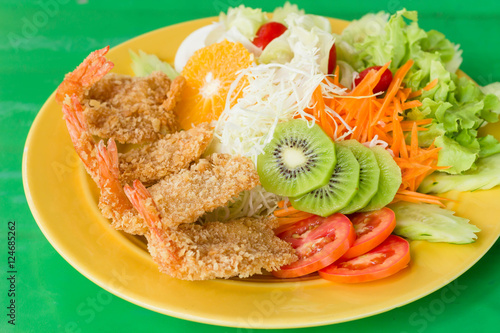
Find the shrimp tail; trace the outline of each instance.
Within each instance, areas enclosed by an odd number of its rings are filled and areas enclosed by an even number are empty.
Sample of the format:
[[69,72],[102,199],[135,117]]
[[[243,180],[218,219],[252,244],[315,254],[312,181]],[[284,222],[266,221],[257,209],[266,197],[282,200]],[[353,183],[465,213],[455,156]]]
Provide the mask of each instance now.
[[107,149],[102,140],[99,143],[97,149],[97,153],[99,169],[100,182],[99,184],[101,188],[106,187],[109,182],[118,183],[119,185],[119,176],[120,176],[118,164],[118,155],[116,143],[111,137],[108,141]]
[[71,97],[64,99],[62,109],[68,131],[75,150],[84,164],[87,171],[96,183],[99,183],[98,169],[97,160],[95,152],[95,141],[87,129],[87,125],[83,113],[83,109],[76,95],[72,95]]
[[58,103],[62,104],[66,97],[74,94],[81,98],[85,90],[90,88],[95,83],[108,73],[114,66],[114,64],[106,59],[105,56],[109,49],[109,45],[103,48],[92,52],[73,72],[66,74],[65,78],[57,89],[55,98]]
[[139,180],[135,180],[132,187],[126,184],[124,188],[125,193],[136,210],[142,215],[149,228],[156,233],[160,233],[159,227],[161,226],[161,220],[159,211],[151,196],[151,195],[145,187]]
[[135,208],[143,218],[151,232],[148,236],[148,246],[153,257],[158,261],[162,261],[163,254],[167,253],[169,258],[168,260],[178,261],[179,259],[174,250],[177,248],[166,232],[161,227],[162,223],[159,211],[150,193],[139,180],[135,180],[132,187],[128,185],[125,185],[124,190],[130,201]]
[[144,224],[143,220],[137,213],[121,185],[119,178],[120,177],[117,146],[113,139],[108,139],[107,149],[102,139],[97,146],[97,156],[99,175],[99,184],[101,194],[99,200],[99,207],[105,217],[112,219],[113,225],[116,229],[123,230],[133,234],[143,234],[147,229]]

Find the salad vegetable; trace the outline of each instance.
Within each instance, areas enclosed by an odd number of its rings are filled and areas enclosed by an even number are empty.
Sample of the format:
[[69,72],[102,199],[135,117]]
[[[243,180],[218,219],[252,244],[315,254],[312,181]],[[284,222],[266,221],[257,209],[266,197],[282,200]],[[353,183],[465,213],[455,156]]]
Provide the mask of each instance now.
[[[262,185],[243,193],[230,204],[205,215],[203,221],[223,221],[240,217],[275,214],[280,225],[275,231],[277,236],[288,241],[296,250],[300,260],[273,273],[279,277],[295,277],[318,271],[326,279],[342,282],[362,282],[388,276],[406,267],[410,259],[408,241],[389,234],[393,232],[406,238],[462,244],[473,242],[479,229],[445,208],[446,199],[427,193],[440,193],[453,189],[464,191],[490,188],[500,183],[500,176],[495,167],[500,163],[500,143],[492,135],[480,136],[479,129],[486,124],[498,121],[500,110],[500,84],[496,83],[483,87],[456,73],[462,61],[460,47],[435,30],[425,31],[419,27],[416,12],[402,10],[391,16],[386,13],[369,14],[350,24],[340,35],[332,34],[329,19],[308,14],[287,2],[268,16],[262,10],[241,6],[220,14],[218,22],[194,32],[180,47],[175,59],[176,69],[189,79],[191,75],[200,84],[200,100],[207,99],[207,87],[221,89],[209,96],[212,101],[218,96],[216,114],[204,103],[189,105],[189,113],[197,117],[207,114],[215,121],[214,140],[208,151],[250,157],[256,166]],[[246,59],[244,65],[225,68],[224,80],[217,78],[210,65],[200,78],[197,64],[203,59],[217,60],[216,49],[222,42],[227,59],[238,57],[234,49],[239,49]],[[138,74],[159,68],[164,71],[162,62],[141,52],[132,58]]]
[[230,30],[234,28],[238,30],[243,36],[249,40],[252,40],[256,34],[258,30],[263,24],[267,22],[267,18],[261,9],[254,9],[240,5],[239,7],[233,8],[229,8],[227,13],[220,13],[219,20],[223,25],[226,30]]
[[161,61],[156,55],[152,54],[148,54],[139,49],[138,54],[130,50],[130,54],[132,61],[131,67],[134,72],[136,76],[143,77],[148,75],[155,71],[160,71],[165,73],[172,80],[176,78],[179,74],[169,63]]
[[461,175],[453,175],[442,173],[434,173],[427,177],[421,184],[418,190],[423,193],[444,193],[452,190],[461,191],[468,191],[485,190],[490,189],[500,184],[500,154],[496,154],[491,156],[479,159],[476,164],[476,168],[468,171]]
[[272,273],[277,277],[284,278],[296,277],[310,274],[330,265],[342,256],[354,242],[356,237],[355,231],[351,222],[343,214],[334,214],[327,218],[323,218],[314,216],[310,218],[296,223],[292,225],[287,229],[278,234],[279,237],[289,242],[296,251],[299,260],[289,265],[284,266],[279,270]]
[[390,235],[384,242],[377,247],[367,253],[355,258],[337,262],[319,271],[319,275],[323,278],[332,281],[342,283],[354,283],[367,282],[387,277],[396,273],[406,267],[410,260],[409,242],[395,235]]
[[[483,91],[473,82],[466,78],[460,78],[455,74],[462,60],[460,47],[452,43],[442,34],[433,30],[426,32],[417,26],[417,12],[403,10],[390,17],[385,13],[369,14],[350,24],[338,38],[339,59],[348,62],[355,70],[360,71],[372,66],[380,66],[391,61],[389,68],[394,72],[411,58],[414,62],[404,81],[406,85],[414,90],[421,89],[434,80],[438,80],[435,86],[418,96],[414,95],[423,104],[405,111],[405,117],[411,120],[432,119],[432,122],[424,127],[430,130],[419,132],[421,146],[429,146],[435,138],[436,146],[444,148],[439,153],[439,166],[451,166],[441,171],[453,174],[458,174],[471,168],[478,157],[494,153],[500,151],[497,140],[491,137],[485,139],[478,136],[477,130],[486,122],[497,122],[500,111],[500,101],[493,93],[499,86],[493,86]],[[458,160],[462,163],[449,163]],[[411,20],[408,24],[405,18]]]
[[423,203],[417,203],[399,202],[388,206],[395,212],[397,223],[393,233],[412,240],[426,240],[432,242],[445,242],[459,244],[465,244],[473,242],[477,237],[476,233],[481,230],[473,225],[465,218],[454,216],[454,212],[436,206]]
[[393,211],[387,208],[384,208],[380,210],[363,213],[354,214],[350,219],[356,231],[356,239],[350,249],[345,253],[341,259],[350,259],[365,254],[379,245],[392,233],[396,225],[395,215]]
[[[379,82],[377,84],[373,89],[374,94],[387,91],[393,78],[391,71],[387,68],[383,73],[381,77]],[[383,67],[381,66],[372,66],[362,71],[354,81],[354,85],[359,85],[364,78],[368,73],[369,71],[373,70],[377,71],[381,69]]]
[[299,9],[298,6],[287,1],[284,5],[283,7],[278,7],[273,11],[272,16],[273,21],[278,22],[279,22],[286,25],[286,24],[285,20],[288,15],[294,13],[300,15],[305,15],[305,14],[304,10]]
[[253,44],[262,49],[265,49],[270,42],[276,38],[280,36],[287,30],[286,26],[278,22],[268,22],[260,27],[256,34],[256,36],[253,41]]

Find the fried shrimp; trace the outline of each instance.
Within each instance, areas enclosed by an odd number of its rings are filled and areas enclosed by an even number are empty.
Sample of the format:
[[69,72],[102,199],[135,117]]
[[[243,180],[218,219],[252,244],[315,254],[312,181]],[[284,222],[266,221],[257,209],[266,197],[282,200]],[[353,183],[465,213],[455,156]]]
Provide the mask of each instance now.
[[[168,96],[171,86],[175,87],[172,91],[177,92],[184,83],[184,79],[180,77],[171,82],[167,75],[161,72],[154,72],[146,77],[133,77],[111,73],[107,75],[93,85],[85,95],[82,101],[90,132],[94,135],[105,138],[112,138],[121,143],[138,143],[155,141],[170,133],[177,131],[178,127],[173,108],[178,97],[172,93],[169,100]],[[164,104],[171,108],[165,110]]]
[[[252,163],[248,158],[221,154],[213,154],[207,159],[202,159],[188,169],[183,169],[165,178],[148,188],[150,194],[155,201],[164,217],[163,221],[166,227],[175,227],[181,224],[192,223],[204,214],[226,204],[245,190],[249,190],[258,184],[258,176]],[[127,199],[120,183],[119,159],[115,142],[110,138],[107,148],[100,142],[98,148],[98,159],[101,194],[99,201],[99,206],[105,217],[112,219],[112,227],[134,234],[144,234],[146,227]],[[143,184],[137,180],[133,183]]]
[[146,235],[148,242],[148,248],[160,271],[176,278],[187,280],[204,280],[216,278],[226,278],[237,276],[242,278],[255,274],[261,274],[263,269],[270,271],[275,270],[284,265],[294,262],[297,258],[291,245],[275,236],[272,229],[276,226],[277,221],[274,217],[243,218],[223,223],[219,222],[208,222],[204,224],[182,224],[176,228],[164,227],[165,223],[163,214],[157,207],[150,194],[140,182],[134,182],[134,188],[126,186],[125,191],[133,204],[143,217],[149,229]]
[[[64,117],[73,145],[85,168],[100,189],[99,208],[114,228],[132,234],[146,236],[150,253],[162,272],[177,278],[188,280],[203,280],[216,278],[243,277],[277,269],[296,260],[295,252],[291,245],[275,236],[273,230],[277,223],[275,217],[247,217],[224,222],[207,222],[200,225],[201,216],[231,202],[243,191],[250,190],[259,184],[259,177],[251,160],[245,157],[214,153],[206,158],[200,158],[213,138],[213,128],[207,123],[202,123],[186,131],[176,132],[178,126],[173,110],[178,101],[185,79],[180,76],[171,82],[165,74],[158,72],[141,78],[109,73],[114,65],[104,57],[109,47],[91,53],[73,72],[67,74],[56,92],[56,99],[62,106]],[[128,151],[118,152],[117,142],[141,144]],[[97,145],[94,136],[108,139],[106,147],[102,139]]]
[[212,138],[213,134],[213,130],[208,123],[203,123],[186,131],[182,131],[170,134],[161,139],[125,153],[119,153],[119,157],[120,179],[122,184],[130,183],[137,178],[143,183],[150,184],[189,166],[189,164],[198,159],[206,149]]
[[249,190],[259,184],[258,175],[252,162],[247,157],[233,156],[225,154],[214,154],[205,159],[201,159],[195,164],[190,167],[163,179],[154,185],[148,188],[162,215],[162,222],[165,227],[173,227],[185,223],[192,223],[205,213],[225,205],[244,190]]
[[163,72],[154,72],[146,77],[133,77],[108,72],[114,67],[112,62],[106,60],[105,55],[108,51],[109,47],[92,52],[73,72],[67,74],[65,78],[56,91],[56,101],[62,104],[66,97],[75,96],[81,105],[90,134],[105,138],[112,138],[121,143],[136,143],[151,142],[159,139],[170,133],[175,132],[178,128],[176,117],[173,110],[179,98],[185,80],[181,75],[172,82]]
[[[187,131],[174,133],[165,138],[123,154],[119,154],[114,140],[109,138],[107,149],[102,141],[97,145],[87,129],[87,125],[78,99],[75,94],[70,98],[65,98],[62,108],[67,127],[74,147],[89,174],[100,188],[99,206],[104,216],[112,220],[112,227],[133,234],[142,235],[147,230],[142,220],[128,200],[123,191],[122,186],[124,179],[136,176],[148,183],[155,182],[163,176],[177,172],[185,168],[191,163],[199,159],[212,137],[211,127],[207,124],[201,124]],[[120,163],[124,169],[120,171]]]

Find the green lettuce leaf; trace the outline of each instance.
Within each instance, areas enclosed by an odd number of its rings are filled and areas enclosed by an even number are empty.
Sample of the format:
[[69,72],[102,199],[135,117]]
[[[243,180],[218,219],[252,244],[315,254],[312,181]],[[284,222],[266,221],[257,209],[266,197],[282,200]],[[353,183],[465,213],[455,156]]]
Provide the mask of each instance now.
[[266,16],[261,9],[254,9],[249,7],[245,7],[243,4],[238,7],[234,8],[228,8],[227,14],[221,12],[219,16],[219,20],[223,25],[226,31],[234,27],[244,36],[249,40],[253,40],[258,30],[262,25],[268,21]]
[[294,13],[300,15],[305,15],[305,14],[304,10],[297,8],[299,7],[295,4],[291,5],[288,1],[282,6],[284,7],[277,7],[273,12],[272,19],[273,21],[281,23],[288,27],[286,22],[285,21],[286,18],[289,14]]
[[489,95],[487,94],[492,94],[500,98],[500,82],[495,82],[480,88],[484,94]]
[[387,13],[368,14],[357,21],[353,21],[336,40],[338,59],[347,63],[359,72],[370,66],[379,66],[391,61],[390,68],[393,72],[410,59],[415,62],[405,77],[405,84],[413,90],[420,90],[437,78],[438,82],[434,88],[423,92],[419,99],[423,106],[404,112],[407,120],[433,119],[432,123],[426,126],[428,131],[419,131],[419,144],[425,147],[430,146],[435,139],[441,148],[439,155],[439,165],[453,166],[445,171],[449,173],[460,173],[474,166],[474,161],[480,156],[488,156],[495,153],[499,148],[498,143],[494,138],[478,138],[478,129],[485,124],[498,121],[500,113],[500,83],[496,83],[480,88],[472,81],[465,77],[459,78],[456,73],[462,61],[461,50],[441,33],[434,30],[426,32],[418,26],[416,12],[402,10],[389,17]]
[[480,146],[480,150],[479,157],[482,158],[490,156],[496,154],[500,153],[500,143],[497,139],[490,135],[486,135],[486,136],[478,138],[478,141]]
[[[433,60],[443,64],[448,70],[457,69],[461,62],[461,52],[456,45],[447,40],[444,35],[436,31],[426,32],[418,26],[417,12],[404,9],[391,16],[383,12],[375,14],[367,14],[357,21],[353,21],[343,32],[339,39],[353,48],[352,49],[340,42],[340,51],[338,55],[339,59],[349,62],[358,72],[370,66],[382,65],[391,61],[390,69],[394,71],[402,65],[409,59],[414,59],[416,63],[408,75],[413,75],[412,88],[418,89],[423,87],[429,82],[430,70],[430,62]],[[415,81],[419,86],[413,87]]]
[[[437,137],[441,136],[445,134],[445,130],[443,128],[442,124],[436,123],[438,122],[434,122],[424,131],[419,131],[418,134],[419,146],[424,147],[428,147],[432,145]],[[411,134],[408,136],[406,140],[408,145],[411,144]]]
[[166,62],[161,61],[156,55],[152,54],[148,54],[139,49],[138,54],[129,49],[129,51],[132,61],[131,67],[134,72],[136,76],[142,77],[150,75],[153,71],[160,71],[165,73],[172,80],[176,78],[179,74],[171,65]]
[[476,167],[460,175],[453,175],[440,172],[435,172],[428,176],[424,180],[420,185],[418,191],[424,193],[444,193],[452,190],[461,191],[467,191],[486,190],[494,187],[500,184],[500,153],[495,154],[484,158],[479,158],[476,163]]
[[438,147],[442,148],[439,154],[438,161],[438,166],[450,166],[450,168],[441,171],[452,174],[458,174],[471,168],[475,161],[479,152],[479,142],[475,141],[476,145],[470,143],[470,147],[463,146],[455,140],[444,135],[436,137],[434,144]]
[[269,63],[277,63],[284,64],[291,61],[294,55],[291,47],[289,43],[288,38],[290,34],[290,30],[288,30],[280,36],[271,41],[262,52],[258,59],[260,63],[268,64]]
[[[385,27],[387,23],[390,15],[384,12],[380,12],[376,14],[367,14],[358,20],[353,20],[343,31],[341,36],[342,40],[349,44],[354,46],[364,42],[368,38],[375,38],[380,35],[385,35]],[[346,60],[348,63],[349,61],[347,58]]]
[[331,29],[329,21],[327,24],[314,15],[301,15],[294,13],[290,13],[286,19],[288,30],[280,36],[269,43],[260,56],[258,60],[262,63],[281,63],[283,64],[292,60],[296,54],[294,48],[297,42],[309,48],[318,50],[318,56],[317,60],[323,73],[326,73],[328,69],[329,51],[334,42],[333,36],[330,32]]

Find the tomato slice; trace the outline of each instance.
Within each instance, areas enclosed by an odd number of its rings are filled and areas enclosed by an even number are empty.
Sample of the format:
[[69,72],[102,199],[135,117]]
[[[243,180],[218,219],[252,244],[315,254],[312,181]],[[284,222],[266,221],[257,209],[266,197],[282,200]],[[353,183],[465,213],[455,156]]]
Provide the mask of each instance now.
[[396,225],[396,221],[394,212],[388,208],[385,207],[380,210],[354,214],[349,217],[356,231],[357,238],[351,248],[343,255],[342,259],[348,259],[356,257],[365,253],[371,250],[383,242],[393,231]]
[[343,255],[353,243],[355,239],[355,231],[349,219],[343,214],[337,213],[326,218],[317,216],[312,217],[295,223],[277,236],[291,244],[294,248],[299,259],[295,262],[291,264],[283,266],[277,271],[271,272],[274,276],[282,278],[291,278],[310,274],[331,264]]
[[363,255],[346,261],[339,261],[319,271],[319,275],[323,278],[331,281],[343,283],[358,283],[371,281],[387,277],[394,274],[407,266],[410,260],[409,242],[404,239],[394,235],[390,235],[384,242],[374,249]]
[[266,48],[269,43],[276,38],[280,36],[287,30],[286,26],[278,22],[270,22],[263,24],[258,30],[255,39],[253,40],[253,44],[262,49],[262,50]]
[[[392,73],[389,69],[386,69],[382,75],[379,81],[375,87],[373,89],[373,93],[383,92],[387,90],[388,89],[393,78]],[[374,70],[378,71],[383,67],[381,66],[373,66],[363,70],[360,74],[359,72],[359,77],[355,79],[355,86],[359,85],[363,78],[367,75],[369,71]]]
[[329,52],[328,70],[328,74],[333,74],[336,68],[337,62],[337,55],[336,48],[335,44],[333,44]]

